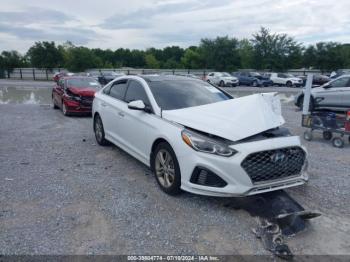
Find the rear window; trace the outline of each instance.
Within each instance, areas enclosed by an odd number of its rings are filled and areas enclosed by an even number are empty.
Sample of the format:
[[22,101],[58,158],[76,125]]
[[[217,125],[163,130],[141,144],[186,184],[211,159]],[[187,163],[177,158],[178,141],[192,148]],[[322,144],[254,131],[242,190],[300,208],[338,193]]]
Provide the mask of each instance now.
[[184,108],[203,105],[222,101],[227,100],[233,98],[231,96],[223,92],[219,89],[211,85],[204,81],[198,80],[192,79],[194,80],[181,80],[161,81],[157,81],[149,82],[149,86],[158,105],[164,110],[171,110]]

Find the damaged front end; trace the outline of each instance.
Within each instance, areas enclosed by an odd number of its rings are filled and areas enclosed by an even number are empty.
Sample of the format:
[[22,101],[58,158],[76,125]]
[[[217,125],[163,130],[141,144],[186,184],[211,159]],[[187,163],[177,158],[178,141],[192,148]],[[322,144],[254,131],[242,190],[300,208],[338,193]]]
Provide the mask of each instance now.
[[[275,94],[259,94],[211,104],[175,110],[163,111],[163,117],[184,126],[181,136],[183,141],[194,150],[198,152],[193,158],[196,165],[188,167],[185,171],[192,174],[187,184],[184,183],[183,188],[194,193],[219,196],[242,196],[253,195],[301,185],[308,181],[308,176],[306,172],[307,164],[307,154],[305,148],[301,145],[299,137],[291,135],[288,129],[281,127],[285,122],[281,114],[281,105],[279,99]],[[216,176],[216,181],[220,181],[220,187],[210,187],[206,181]]]

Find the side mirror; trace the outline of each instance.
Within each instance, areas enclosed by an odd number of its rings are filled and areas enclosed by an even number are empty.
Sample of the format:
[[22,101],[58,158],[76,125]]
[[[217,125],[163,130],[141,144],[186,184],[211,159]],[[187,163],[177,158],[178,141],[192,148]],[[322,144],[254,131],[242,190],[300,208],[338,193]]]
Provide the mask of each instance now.
[[134,100],[136,101],[132,101],[128,103],[128,108],[132,110],[138,110],[145,111],[146,107],[143,101],[141,100]]

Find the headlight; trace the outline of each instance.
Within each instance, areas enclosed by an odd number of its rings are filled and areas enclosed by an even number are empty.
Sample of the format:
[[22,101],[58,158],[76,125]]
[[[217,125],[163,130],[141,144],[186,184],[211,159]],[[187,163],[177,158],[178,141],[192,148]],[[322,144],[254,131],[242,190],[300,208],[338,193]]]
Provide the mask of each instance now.
[[221,156],[229,157],[238,152],[230,148],[226,145],[208,137],[192,132],[188,130],[183,130],[181,134],[182,136],[183,141],[189,146],[195,150],[201,152],[213,154]]
[[66,99],[71,100],[79,101],[81,100],[80,96],[74,95],[73,93],[69,92],[68,94],[68,91],[65,95]]

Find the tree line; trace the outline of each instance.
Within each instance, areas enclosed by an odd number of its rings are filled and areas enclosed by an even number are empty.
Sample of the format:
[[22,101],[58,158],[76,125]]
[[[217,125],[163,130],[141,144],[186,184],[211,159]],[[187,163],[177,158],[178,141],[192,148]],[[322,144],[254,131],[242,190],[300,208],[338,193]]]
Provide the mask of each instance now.
[[98,48],[89,48],[81,46],[76,46],[69,42],[61,45],[49,41],[37,42],[23,55],[16,51],[3,51],[0,56],[0,68],[9,69],[18,67],[55,68],[66,68],[71,71],[76,72],[83,71],[90,68],[117,68],[124,67],[162,69],[199,69],[208,68],[220,71],[234,71],[238,69],[249,69],[282,71],[290,69],[303,68],[314,68],[327,71],[350,67],[350,44],[344,44],[333,42],[319,42],[313,45],[306,46],[286,34],[273,33],[262,27],[257,33],[253,34],[251,39],[239,39],[227,36],[213,39],[206,38],[201,40],[198,46],[191,46],[187,48],[176,46],[169,46],[161,49],[151,48],[144,50],[121,48],[114,50],[109,49],[105,50]]

